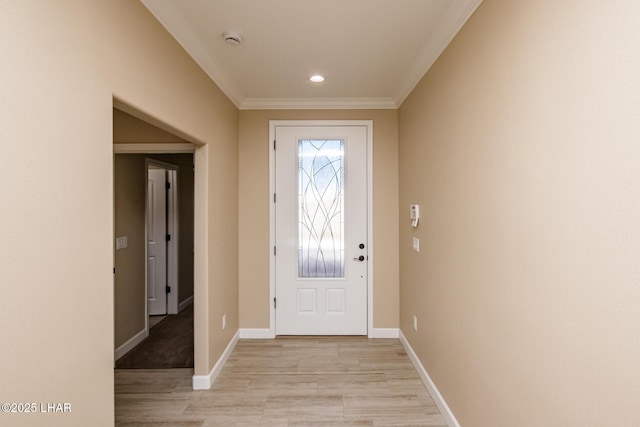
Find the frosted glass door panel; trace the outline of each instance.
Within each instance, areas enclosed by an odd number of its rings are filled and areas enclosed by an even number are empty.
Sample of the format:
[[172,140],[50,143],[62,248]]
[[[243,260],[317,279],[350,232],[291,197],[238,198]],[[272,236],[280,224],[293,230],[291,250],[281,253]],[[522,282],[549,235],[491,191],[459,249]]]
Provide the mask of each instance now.
[[344,140],[310,140],[298,140],[298,278],[344,278]]

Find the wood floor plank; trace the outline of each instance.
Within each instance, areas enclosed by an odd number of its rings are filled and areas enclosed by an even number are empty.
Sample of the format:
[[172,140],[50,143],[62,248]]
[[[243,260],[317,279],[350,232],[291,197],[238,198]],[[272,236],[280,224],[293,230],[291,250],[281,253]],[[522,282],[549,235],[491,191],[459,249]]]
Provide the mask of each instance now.
[[120,426],[230,426],[241,427],[254,426],[277,427],[330,426],[386,427],[403,426],[442,426],[446,424],[401,345],[397,339],[369,339],[365,337],[280,337],[273,340],[240,340],[210,390],[196,391],[191,390],[192,369],[154,370],[115,370],[116,424]]
[[337,395],[312,396],[308,395],[269,397],[263,415],[264,419],[284,419],[301,418],[305,419],[311,417],[320,418],[329,417],[343,417],[343,401],[341,395]]
[[318,380],[318,394],[334,394],[339,391],[342,394],[360,394],[365,395],[373,392],[388,391],[388,383],[383,373],[375,373],[359,372],[357,373],[325,374],[320,376]]
[[369,419],[359,420],[346,420],[343,418],[338,418],[334,419],[326,418],[320,421],[308,420],[297,421],[293,420],[288,423],[288,427],[374,427],[374,421]]

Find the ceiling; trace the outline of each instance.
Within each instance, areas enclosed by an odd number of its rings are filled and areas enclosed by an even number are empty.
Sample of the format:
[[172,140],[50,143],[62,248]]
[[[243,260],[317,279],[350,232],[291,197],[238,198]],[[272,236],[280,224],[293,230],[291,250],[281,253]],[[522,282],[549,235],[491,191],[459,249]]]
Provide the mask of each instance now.
[[[232,101],[239,109],[304,108],[398,108],[447,45],[483,0],[179,0],[140,0]],[[242,43],[236,47],[224,42],[224,32],[234,32],[242,36]],[[321,83],[311,83],[308,78],[314,74],[322,74],[326,80]]]

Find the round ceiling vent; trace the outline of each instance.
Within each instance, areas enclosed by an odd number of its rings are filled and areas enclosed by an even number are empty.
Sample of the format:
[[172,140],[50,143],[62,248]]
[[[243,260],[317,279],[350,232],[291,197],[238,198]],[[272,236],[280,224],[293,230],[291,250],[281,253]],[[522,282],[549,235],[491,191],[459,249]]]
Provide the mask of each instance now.
[[223,38],[226,43],[231,45],[236,46],[240,45],[242,41],[242,37],[237,33],[231,32],[227,32],[223,34]]

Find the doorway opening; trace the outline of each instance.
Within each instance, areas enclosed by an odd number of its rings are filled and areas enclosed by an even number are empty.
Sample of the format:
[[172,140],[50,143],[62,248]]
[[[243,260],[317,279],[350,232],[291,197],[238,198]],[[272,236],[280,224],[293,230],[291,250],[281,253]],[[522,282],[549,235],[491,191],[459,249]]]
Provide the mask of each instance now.
[[146,236],[146,254],[147,314],[151,323],[153,317],[157,318],[172,314],[178,314],[179,279],[178,275],[179,265],[179,204],[179,186],[177,180],[179,166],[159,161],[152,158],[146,158],[147,184],[145,224]]
[[[193,305],[194,299],[194,156],[195,146],[187,141],[114,107],[114,228],[116,243],[114,254],[114,345],[116,368],[151,368],[194,367]],[[157,350],[141,352],[149,355],[145,359],[133,355],[137,346],[148,346],[153,343]],[[150,239],[150,230],[161,233]],[[157,202],[156,209],[149,209]],[[159,255],[155,249],[162,249]],[[159,321],[155,326],[153,320]]]

